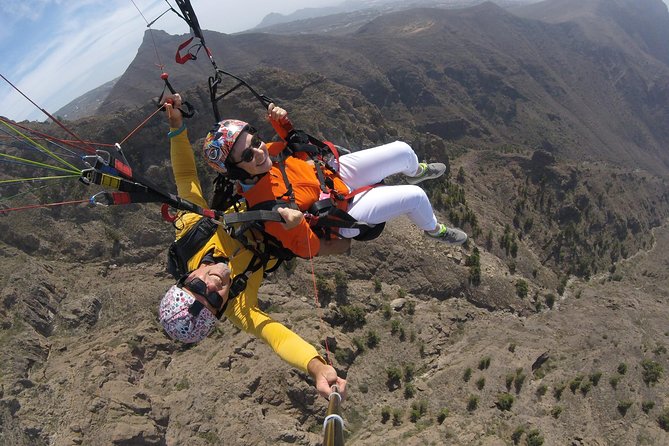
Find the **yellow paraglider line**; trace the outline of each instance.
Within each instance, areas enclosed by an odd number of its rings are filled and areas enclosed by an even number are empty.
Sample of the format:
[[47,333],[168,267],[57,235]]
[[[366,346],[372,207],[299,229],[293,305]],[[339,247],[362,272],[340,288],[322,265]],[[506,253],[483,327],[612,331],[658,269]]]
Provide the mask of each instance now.
[[75,173],[80,174],[82,171],[73,166],[68,163],[66,163],[72,167],[72,169],[68,169],[43,163],[37,161],[29,160],[15,156],[2,153],[0,153],[0,157],[8,158],[17,162],[21,164],[27,164],[44,168],[75,174]]
[[0,198],[0,204],[8,202],[18,197],[29,194],[29,193],[33,193],[40,190],[45,188],[49,186],[48,185],[44,185],[40,187],[38,187],[20,192],[12,196]]
[[26,178],[16,179],[4,180],[0,180],[0,184],[16,183],[23,182],[29,182],[49,180],[62,179],[71,178],[75,178],[80,177],[80,173],[75,174],[58,176],[48,176],[40,177]]
[[60,157],[42,145],[32,139],[27,135],[23,133],[3,120],[0,120],[0,124],[1,123],[21,136],[48,155],[54,159],[60,162],[74,170],[79,171],[76,166],[73,165]]

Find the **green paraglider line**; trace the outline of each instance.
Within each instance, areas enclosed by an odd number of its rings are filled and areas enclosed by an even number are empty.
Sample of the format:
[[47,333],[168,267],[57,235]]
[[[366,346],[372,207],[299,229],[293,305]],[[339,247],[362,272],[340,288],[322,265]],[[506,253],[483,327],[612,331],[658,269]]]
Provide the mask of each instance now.
[[20,192],[12,196],[0,198],[0,203],[3,203],[8,202],[18,197],[31,193],[33,193],[40,190],[45,188],[49,186],[48,185],[44,185],[40,187],[38,187]]
[[36,166],[43,168],[65,172],[72,174],[80,174],[81,170],[75,168],[73,169],[68,169],[39,162],[18,157],[11,155],[0,153],[0,157],[2,157],[19,162],[25,164]]
[[0,184],[18,183],[23,182],[31,182],[49,180],[61,179],[72,178],[78,178],[82,174],[78,173],[76,174],[67,175],[59,176],[48,176],[40,177],[26,178],[6,180],[0,180]]
[[41,145],[22,132],[16,128],[12,126],[5,121],[0,119],[0,123],[1,123],[18,134],[20,135],[35,146],[41,149],[45,153],[54,159],[73,169],[78,171],[77,167],[71,164],[67,161],[61,158],[57,155],[45,147]]

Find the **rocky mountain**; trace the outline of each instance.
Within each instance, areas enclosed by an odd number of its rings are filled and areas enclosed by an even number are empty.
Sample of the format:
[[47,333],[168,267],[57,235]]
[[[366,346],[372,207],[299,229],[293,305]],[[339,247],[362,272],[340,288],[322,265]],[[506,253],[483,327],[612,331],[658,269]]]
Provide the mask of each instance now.
[[93,115],[97,112],[98,108],[103,102],[109,94],[116,83],[117,79],[114,79],[90,91],[76,99],[60,109],[56,111],[55,116],[61,119],[70,121],[79,119]]
[[[564,14],[568,1],[556,0],[509,11],[490,3],[459,10],[425,8],[380,15],[350,35],[206,35],[218,63],[287,107],[296,125],[355,149],[396,139],[408,140],[423,159],[449,161],[450,176],[423,184],[439,216],[468,231],[470,242],[462,248],[449,248],[426,239],[406,220],[393,221],[377,241],[354,244],[349,255],[313,260],[290,262],[266,279],[261,290],[261,308],[322,349],[327,338],[333,364],[349,379],[349,399],[342,404],[348,444],[556,445],[659,444],[669,443],[668,316],[669,189],[667,171],[669,69],[651,35],[669,21],[660,1],[584,0]],[[99,208],[82,204],[0,214],[0,338],[0,445],[174,445],[320,444],[326,402],[318,398],[308,377],[282,363],[267,346],[223,321],[211,338],[191,348],[170,341],[156,324],[157,301],[172,282],[164,270],[165,253],[174,229],[161,220],[156,205]],[[119,79],[97,114],[71,123],[85,141],[121,141],[156,108],[149,100],[163,89],[150,59],[155,51],[147,39],[128,71]],[[122,146],[132,167],[172,191],[164,120],[154,117]],[[171,81],[200,111],[188,124],[193,143],[208,130],[212,121],[205,80],[212,69],[202,56],[185,66],[168,67]],[[12,187],[2,193],[30,203],[94,194],[74,180],[61,188]],[[260,108],[248,93],[237,92],[223,102],[221,113],[260,123],[260,135],[271,135]],[[185,37],[154,33],[160,51],[170,54]],[[200,159],[205,194],[211,195],[211,176]],[[19,154],[20,143],[0,141],[0,151]],[[56,124],[40,123],[41,133],[60,134]]]
[[[295,73],[319,73],[314,82],[324,79],[358,91],[366,101],[394,120],[404,131],[427,132],[454,144],[491,148],[531,146],[574,159],[585,156],[617,163],[631,163],[661,174],[668,166],[666,146],[667,99],[669,90],[669,70],[660,53],[652,51],[643,36],[612,25],[607,16],[598,23],[604,29],[619,36],[620,43],[600,35],[599,40],[588,37],[595,27],[576,21],[558,24],[521,17],[487,3],[463,10],[419,9],[383,15],[348,36],[307,35],[298,37],[263,34],[223,35],[212,33],[207,40],[218,60],[225,61],[225,69],[240,76],[260,67],[272,67]],[[149,38],[100,109],[102,113],[132,105],[161,89],[151,58],[153,50]],[[202,58],[190,65],[167,67],[174,81],[183,91],[202,84],[202,79],[212,74],[211,64]],[[645,29],[659,29],[669,21],[669,13],[660,0],[644,0],[651,5],[664,8],[661,14],[647,15],[639,26]],[[155,33],[161,53],[172,51],[184,38]],[[290,108],[293,91],[268,90],[264,92]],[[335,140],[340,129],[322,128]],[[599,1],[582,2],[595,8]],[[360,145],[370,141],[350,141]]]
[[[249,32],[264,32],[274,34],[348,34],[377,17],[391,12],[402,11],[419,7],[442,8],[463,8],[482,3],[483,0],[384,0],[365,0],[363,1],[346,1],[338,5],[329,7],[314,7],[301,9],[287,15],[276,13],[269,14],[254,28]],[[534,2],[538,0],[495,0],[496,4],[505,8]]]

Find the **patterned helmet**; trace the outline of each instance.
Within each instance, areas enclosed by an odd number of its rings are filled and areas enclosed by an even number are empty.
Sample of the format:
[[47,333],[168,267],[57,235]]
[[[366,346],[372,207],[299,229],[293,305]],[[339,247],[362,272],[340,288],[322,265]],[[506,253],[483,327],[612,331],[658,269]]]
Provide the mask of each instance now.
[[242,132],[249,129],[250,125],[243,121],[232,119],[227,119],[216,124],[212,130],[208,133],[203,146],[203,150],[205,158],[210,166],[215,170],[223,174],[227,174],[229,169],[225,166],[225,162],[237,139]]
[[160,302],[159,313],[160,322],[167,333],[172,339],[187,343],[195,343],[204,339],[212,330],[217,320],[216,316],[205,307],[195,316],[189,312],[190,306],[197,300],[188,292],[174,284],[167,292]]

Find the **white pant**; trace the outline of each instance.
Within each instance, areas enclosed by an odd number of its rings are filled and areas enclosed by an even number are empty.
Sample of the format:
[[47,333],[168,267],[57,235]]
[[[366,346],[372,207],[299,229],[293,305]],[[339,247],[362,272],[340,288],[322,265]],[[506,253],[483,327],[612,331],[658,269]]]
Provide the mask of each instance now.
[[[350,203],[347,212],[358,221],[373,224],[383,223],[401,215],[406,215],[421,229],[431,231],[437,227],[437,220],[427,196],[423,189],[415,185],[397,185],[385,186],[381,185],[356,195]],[[391,143],[341,156],[339,160],[339,176],[351,191],[369,185],[376,184],[388,176],[400,173],[410,176],[415,174],[419,166],[418,159],[412,148],[404,142],[396,141]],[[345,238],[352,238],[359,234],[359,229],[341,228],[338,233]]]

